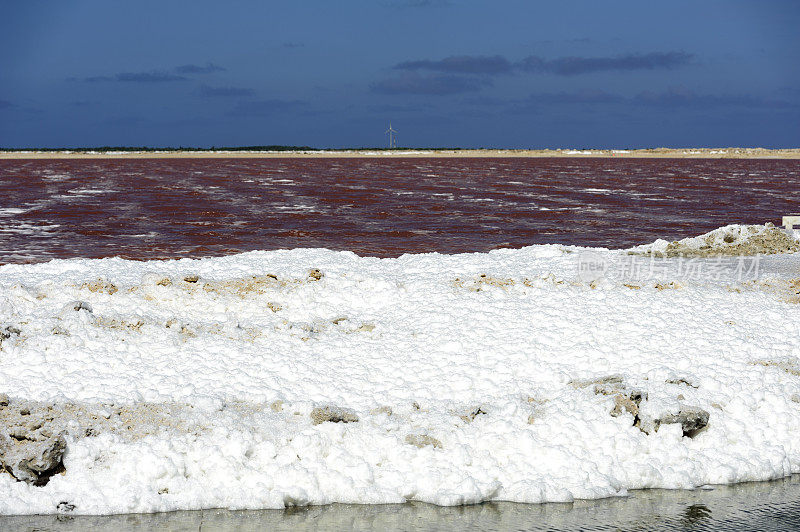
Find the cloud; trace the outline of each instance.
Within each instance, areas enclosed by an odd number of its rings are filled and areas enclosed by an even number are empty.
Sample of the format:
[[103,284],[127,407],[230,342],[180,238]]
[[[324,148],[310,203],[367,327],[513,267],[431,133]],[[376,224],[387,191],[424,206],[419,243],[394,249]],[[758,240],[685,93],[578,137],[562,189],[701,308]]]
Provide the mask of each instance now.
[[242,116],[263,116],[272,115],[276,113],[300,109],[306,106],[306,102],[296,100],[266,99],[268,100],[243,101],[238,102],[232,110],[231,114]]
[[479,78],[453,75],[443,75],[421,76],[415,73],[407,73],[404,75],[393,78],[385,79],[371,85],[372,92],[386,94],[409,94],[432,95],[448,95],[476,91],[492,83],[488,80]]
[[610,93],[600,90],[584,90],[571,93],[562,92],[554,93],[544,93],[532,94],[529,99],[532,103],[561,104],[599,104],[620,103],[627,100],[622,95]]
[[[204,66],[189,64],[183,65],[176,67],[170,71],[158,70],[153,70],[145,72],[125,72],[112,75],[106,75],[85,77],[80,80],[86,82],[119,82],[152,83],[182,81],[189,79],[184,74],[188,75],[195,74],[202,74],[225,71],[225,68],[209,62]],[[79,78],[69,77],[68,81],[75,81]]]
[[129,72],[119,73],[112,76],[95,76],[83,78],[84,82],[108,82],[112,81],[119,82],[146,83],[155,83],[187,80],[189,78],[167,72],[155,70],[147,72]]
[[512,70],[512,64],[505,58],[499,55],[491,56],[453,56],[447,57],[441,60],[422,60],[408,61],[397,64],[393,68],[399,70],[427,70],[446,73],[477,74],[493,75],[507,73]]
[[216,65],[210,62],[208,62],[203,66],[192,64],[188,64],[175,67],[174,71],[181,74],[201,74],[225,71],[226,69],[218,65]]
[[767,108],[784,109],[798,106],[786,101],[776,100],[750,95],[722,95],[698,94],[684,87],[674,87],[662,92],[644,91],[631,100],[636,104],[666,108],[695,108],[728,107]]
[[254,93],[253,89],[237,87],[213,87],[206,85],[201,85],[198,92],[201,96],[208,97],[235,97],[250,96]]
[[112,76],[93,76],[87,77],[81,79],[72,77],[68,78],[68,81],[75,81],[94,82],[98,82],[115,81],[115,78]]
[[752,109],[784,109],[798,106],[785,101],[771,99],[750,95],[726,95],[698,94],[683,87],[674,87],[661,92],[646,91],[630,97],[598,90],[589,90],[570,93],[566,92],[552,93],[533,93],[526,100],[519,102],[508,102],[517,104],[521,108],[538,108],[538,104],[555,105],[569,105],[592,104],[596,105],[615,104],[624,104],[628,107],[647,107],[653,109],[664,109],[668,110],[680,108],[702,109],[717,108],[737,108],[742,107]]
[[15,105],[10,102],[5,100],[0,99],[0,109],[5,109],[10,108],[14,106]]
[[520,61],[517,66],[520,70],[537,73],[547,73],[564,76],[569,76],[606,71],[624,71],[670,69],[690,64],[694,58],[694,54],[678,51],[656,52],[645,54],[629,54],[610,57],[566,57],[550,60],[545,59],[539,56],[529,56]]
[[393,69],[413,72],[420,71],[429,71],[447,74],[465,74],[489,76],[507,74],[516,71],[553,74],[563,76],[571,76],[606,71],[626,71],[670,69],[690,64],[694,58],[694,54],[678,51],[645,53],[643,54],[629,54],[610,57],[565,57],[554,59],[546,59],[539,56],[531,55],[515,63],[500,55],[488,56],[472,56],[466,55],[450,56],[440,60],[421,59],[402,62],[395,65]]
[[141,83],[152,83],[178,81],[186,80],[186,77],[165,72],[157,71],[152,71],[150,72],[120,73],[115,75],[115,81]]

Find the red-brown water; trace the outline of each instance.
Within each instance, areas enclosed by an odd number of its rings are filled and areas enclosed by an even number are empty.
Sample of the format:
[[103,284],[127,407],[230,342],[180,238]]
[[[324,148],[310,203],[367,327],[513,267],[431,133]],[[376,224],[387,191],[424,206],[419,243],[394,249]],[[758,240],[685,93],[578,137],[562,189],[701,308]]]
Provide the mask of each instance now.
[[213,256],[260,249],[322,247],[384,257],[419,252],[458,253],[549,243],[622,248],[663,238],[672,239],[696,235],[730,223],[778,223],[781,214],[800,211],[800,160],[764,160],[455,158],[353,159],[220,159],[0,160],[0,263],[38,262],[56,258],[120,256],[137,259]]

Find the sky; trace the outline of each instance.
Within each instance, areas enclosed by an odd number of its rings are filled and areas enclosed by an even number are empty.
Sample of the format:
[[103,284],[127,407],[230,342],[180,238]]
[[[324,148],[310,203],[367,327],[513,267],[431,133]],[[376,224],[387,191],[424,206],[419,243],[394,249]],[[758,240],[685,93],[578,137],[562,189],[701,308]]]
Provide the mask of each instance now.
[[397,132],[397,146],[481,148],[800,147],[800,2],[793,0],[626,1],[622,0],[553,1],[407,0],[269,2],[263,1],[138,1],[134,2],[32,0],[4,3],[0,28],[0,147],[191,146],[293,145],[332,148],[386,146],[389,122]]

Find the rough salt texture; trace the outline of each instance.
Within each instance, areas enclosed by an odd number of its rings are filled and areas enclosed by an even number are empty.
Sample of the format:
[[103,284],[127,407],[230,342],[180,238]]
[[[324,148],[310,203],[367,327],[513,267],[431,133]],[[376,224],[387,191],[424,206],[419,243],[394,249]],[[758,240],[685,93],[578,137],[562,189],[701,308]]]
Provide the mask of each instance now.
[[[422,501],[448,505],[494,500],[536,502],[617,496],[638,488],[690,488],[706,484],[771,479],[800,471],[800,338],[800,305],[792,301],[800,267],[800,255],[782,254],[765,258],[757,281],[682,278],[678,259],[666,259],[667,268],[648,281],[581,280],[576,263],[582,249],[550,245],[466,255],[408,255],[395,259],[360,258],[350,253],[308,249],[250,253],[214,259],[140,262],[115,259],[53,261],[45,264],[0,266],[0,405],[0,438],[20,443],[63,437],[62,471],[52,471],[46,484],[0,471],[0,513],[115,513],[207,508],[274,508],[308,504]],[[591,252],[608,260],[626,257],[628,252],[597,249]],[[3,448],[1,460],[12,462],[20,455]]]
[[768,224],[764,226],[756,225],[731,225],[717,229],[704,235],[693,237],[671,242],[660,240],[652,244],[633,248],[631,254],[639,254],[657,257],[688,257],[749,256],[761,254],[792,253],[800,251],[800,243],[793,234],[783,229]]

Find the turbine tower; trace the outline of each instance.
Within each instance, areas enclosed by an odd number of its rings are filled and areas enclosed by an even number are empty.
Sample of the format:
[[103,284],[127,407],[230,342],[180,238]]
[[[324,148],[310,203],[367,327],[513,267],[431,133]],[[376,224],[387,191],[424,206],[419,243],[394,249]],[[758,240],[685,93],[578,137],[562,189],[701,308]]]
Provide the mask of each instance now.
[[391,122],[390,121],[389,127],[386,131],[389,137],[389,148],[396,148],[396,139],[395,134],[398,132],[392,128]]

